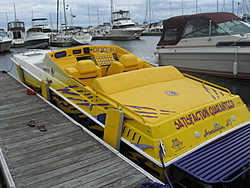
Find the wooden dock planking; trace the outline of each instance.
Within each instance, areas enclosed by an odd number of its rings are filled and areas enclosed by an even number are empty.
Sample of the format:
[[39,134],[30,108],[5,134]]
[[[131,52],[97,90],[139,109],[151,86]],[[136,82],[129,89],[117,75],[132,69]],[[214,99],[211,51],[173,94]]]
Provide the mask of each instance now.
[[[52,187],[109,187],[140,187],[141,183],[151,181],[158,181],[150,175],[132,163],[126,162],[124,157],[118,152],[107,146],[104,142],[99,140],[89,132],[75,123],[71,121],[61,113],[46,102],[36,95],[27,95],[25,87],[8,74],[0,74],[0,85],[1,89],[0,98],[0,146],[9,169],[10,173],[17,188],[23,187],[27,188]],[[45,125],[47,129],[46,133],[38,130],[37,125]],[[34,120],[37,126],[31,127],[26,124],[31,120]]]

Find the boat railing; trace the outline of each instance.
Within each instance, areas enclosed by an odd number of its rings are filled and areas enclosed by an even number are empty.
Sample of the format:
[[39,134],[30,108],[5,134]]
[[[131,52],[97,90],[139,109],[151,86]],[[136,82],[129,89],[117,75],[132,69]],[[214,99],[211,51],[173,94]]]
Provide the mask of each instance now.
[[217,88],[225,91],[228,93],[230,94],[228,95],[232,95],[231,91],[228,89],[218,85],[212,83],[198,78],[184,73],[182,74],[186,77],[188,77],[194,80],[198,81],[202,83],[202,85],[206,84]]

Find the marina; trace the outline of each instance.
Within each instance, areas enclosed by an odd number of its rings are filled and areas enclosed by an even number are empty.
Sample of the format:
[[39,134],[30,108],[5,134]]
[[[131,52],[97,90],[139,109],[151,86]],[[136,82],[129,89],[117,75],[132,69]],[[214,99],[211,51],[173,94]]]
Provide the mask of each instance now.
[[0,33],[0,120],[0,188],[55,188],[70,187],[144,188],[250,188],[250,66],[248,57],[250,46],[250,16],[247,1],[235,2],[217,2],[217,12],[215,2],[163,2],[157,1],[152,4],[150,0],[132,2],[96,1],[90,2],[59,0],[41,3],[35,2],[17,2],[18,12],[14,2],[14,17],[8,14],[12,13],[10,2],[3,2],[5,18],[2,13]]
[[[152,55],[155,48],[155,44],[158,42],[159,38],[158,36],[142,36],[140,40],[130,41],[111,41],[107,40],[103,41],[94,41],[96,40],[91,41],[90,46],[99,45],[117,45],[122,47],[141,58],[153,64],[154,62],[153,55]],[[250,103],[249,96],[248,92],[250,87],[250,82],[247,80],[237,80],[229,78],[225,79],[226,78],[216,77],[211,76],[196,74],[192,74],[197,77],[228,88],[233,94],[238,94],[242,97],[243,103],[244,101],[247,105]],[[1,54],[1,57],[4,63],[0,65],[0,68],[6,70],[12,74],[18,79],[18,75],[13,64],[10,60],[11,56],[19,52],[25,52],[23,48],[18,49],[11,49],[10,53]],[[174,165],[177,168],[189,171],[183,167],[181,163],[176,162]],[[49,129],[47,121],[43,123],[48,130],[44,133],[50,130]],[[82,46],[85,52],[88,53],[87,46]],[[48,47],[53,50],[63,49],[63,48]],[[204,135],[208,136],[214,134],[209,131]],[[182,129],[182,125],[179,123],[177,128]],[[120,187],[131,187],[131,185],[127,186],[125,185]],[[183,158],[184,163],[185,164],[187,159]],[[180,117],[179,122],[184,119]],[[27,124],[25,128],[30,128]],[[249,148],[246,144],[245,149]],[[230,105],[228,105],[227,108],[230,109]],[[42,133],[41,131],[35,129],[40,133]],[[177,144],[178,140],[173,143]],[[176,179],[171,178],[174,182]],[[139,183],[135,186],[139,187]],[[26,120],[26,125],[29,120]],[[218,129],[219,132],[223,129]],[[203,117],[205,120],[206,118],[204,115]],[[211,111],[206,114],[212,113]],[[243,131],[249,131],[247,128],[246,130]],[[195,177],[199,179],[199,176]],[[211,182],[209,179],[207,182]],[[77,50],[78,47],[75,46]],[[91,187],[91,185],[86,187]],[[220,179],[217,181],[221,181]],[[27,95],[30,96],[32,95]]]

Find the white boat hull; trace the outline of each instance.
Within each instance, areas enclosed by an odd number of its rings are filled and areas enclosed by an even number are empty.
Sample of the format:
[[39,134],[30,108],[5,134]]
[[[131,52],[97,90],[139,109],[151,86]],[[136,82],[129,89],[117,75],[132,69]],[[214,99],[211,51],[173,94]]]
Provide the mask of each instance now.
[[201,48],[170,48],[158,49],[155,53],[159,55],[159,65],[161,66],[168,65],[172,65],[182,71],[194,72],[197,73],[208,74],[227,77],[234,77],[239,78],[250,79],[250,61],[249,63],[250,56],[249,52],[250,48],[233,48],[235,47],[228,48],[218,47],[220,48],[213,47]]
[[49,43],[49,38],[36,38],[38,39],[27,40],[29,39],[25,40],[24,44],[25,48],[30,48],[28,49],[35,48],[44,48],[48,47]]
[[13,39],[12,42],[11,47],[20,47],[24,46],[24,39]]
[[87,44],[92,40],[92,36],[89,34],[85,34],[87,35],[79,35],[81,36],[73,35],[71,37],[71,43],[72,45]]
[[114,37],[119,37],[128,36],[132,39],[139,39],[142,34],[143,30],[142,29],[134,30],[118,29],[113,29],[111,30],[110,31],[110,35]]
[[10,50],[11,42],[13,41],[9,40],[3,40],[5,41],[0,41],[0,52],[10,51],[8,50]]

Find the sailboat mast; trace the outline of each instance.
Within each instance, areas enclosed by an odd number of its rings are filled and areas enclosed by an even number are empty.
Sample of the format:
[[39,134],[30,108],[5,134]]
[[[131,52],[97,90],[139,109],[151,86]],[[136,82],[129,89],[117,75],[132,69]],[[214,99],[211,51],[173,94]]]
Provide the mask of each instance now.
[[97,12],[98,24],[99,26],[99,12],[97,7]]
[[59,16],[59,0],[57,0],[57,33],[59,30],[59,22],[58,24]]
[[65,28],[66,33],[67,31],[67,25],[66,14],[65,10],[66,12],[65,8],[66,10],[65,1],[66,0],[63,0],[64,14]]
[[17,21],[16,13],[15,4],[16,3],[12,3],[14,4],[14,11],[15,21]]
[[89,8],[89,4],[87,4],[88,8],[88,13],[89,23],[89,27],[90,25],[90,17]]
[[111,21],[113,21],[112,14],[114,12],[113,7],[113,0],[111,0]]

